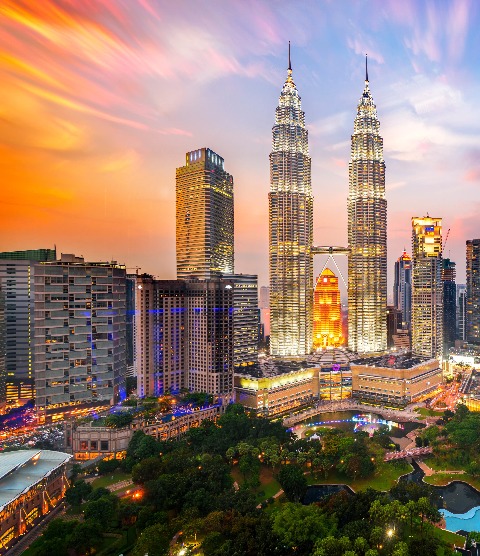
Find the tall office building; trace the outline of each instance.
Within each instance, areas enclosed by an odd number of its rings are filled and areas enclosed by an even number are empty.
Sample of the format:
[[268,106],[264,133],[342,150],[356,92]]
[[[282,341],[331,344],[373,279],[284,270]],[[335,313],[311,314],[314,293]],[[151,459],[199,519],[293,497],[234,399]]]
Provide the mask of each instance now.
[[396,347],[395,343],[398,339],[399,334],[398,333],[402,328],[402,315],[401,311],[394,306],[390,305],[387,305],[386,323],[387,331],[387,347],[389,348]]
[[234,220],[233,177],[224,170],[224,159],[208,148],[202,148],[186,153],[186,165],[176,169],[176,237],[177,279],[195,277],[203,280],[234,272]]
[[404,251],[404,252],[395,263],[394,276],[394,287],[393,292],[394,302],[394,306],[402,315],[401,329],[411,330],[411,313],[412,309],[411,292],[411,283],[412,261],[410,256]]
[[314,293],[313,318],[313,347],[316,349],[330,347],[337,347],[343,343],[341,312],[341,303],[338,277],[329,268],[325,268],[319,276],[318,276]]
[[466,284],[456,284],[456,313],[457,331],[456,340],[466,341]]
[[413,263],[412,272],[412,350],[415,355],[436,358],[441,358],[443,351],[443,295],[442,272],[442,218],[425,217],[412,217],[412,259]]
[[126,377],[136,377],[134,364],[135,354],[135,305],[136,283],[136,274],[127,274],[126,277]]
[[358,105],[351,142],[351,154],[349,166],[348,225],[348,238],[350,253],[348,260],[348,348],[357,353],[384,352],[387,347],[387,336],[385,324],[387,297],[387,202],[385,196],[385,164],[383,156],[383,140],[379,133],[380,124],[377,115],[376,108],[369,88],[368,71],[366,71],[365,86]]
[[258,344],[259,322],[258,295],[258,280],[257,275],[236,274],[234,275],[225,275],[224,279],[232,281],[234,285],[233,292],[233,324],[234,346],[234,365],[236,366],[258,362]]
[[270,309],[270,353],[275,356],[294,356],[308,354],[311,350],[312,344],[313,259],[311,249],[313,238],[313,198],[311,184],[311,161],[308,149],[308,132],[305,126],[305,115],[301,108],[301,99],[293,79],[289,54],[289,64],[286,80],[281,92],[273,129],[272,151],[270,156],[269,229]]
[[480,238],[466,241],[466,280],[467,284],[466,323],[466,327],[467,343],[480,344]]
[[455,281],[456,275],[456,264],[448,258],[442,260],[443,305],[443,344],[444,353],[446,354],[450,348],[455,345],[456,333],[456,285]]
[[263,334],[263,339],[270,335],[270,288],[266,286],[261,286],[259,293],[259,302],[260,320],[262,328]]
[[107,406],[117,403],[125,398],[126,353],[126,316],[125,267],[114,263],[90,263],[72,255],[63,255],[59,261],[36,264],[35,272],[34,358],[33,363],[36,392],[36,409],[40,422],[52,420],[90,408]]

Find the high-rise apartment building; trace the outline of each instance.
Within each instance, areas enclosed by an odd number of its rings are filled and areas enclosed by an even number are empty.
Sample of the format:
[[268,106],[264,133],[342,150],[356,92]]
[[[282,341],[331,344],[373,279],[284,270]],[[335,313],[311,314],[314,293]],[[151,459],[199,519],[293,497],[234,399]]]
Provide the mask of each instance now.
[[293,79],[289,55],[289,65],[286,79],[280,95],[279,104],[276,110],[270,161],[269,224],[270,313],[270,353],[275,356],[294,356],[308,354],[311,350],[312,344],[313,259],[311,249],[313,238],[313,198],[311,184],[311,161],[308,148],[308,132],[305,126],[305,115],[301,108],[301,99]]
[[436,358],[440,358],[443,353],[443,295],[442,272],[442,218],[426,217],[412,217],[412,350],[415,355]]
[[450,348],[455,345],[456,334],[457,330],[456,319],[456,285],[455,281],[456,275],[456,263],[447,258],[442,260],[443,305],[443,344],[444,353],[446,354]]
[[183,388],[218,395],[231,396],[233,385],[234,351],[234,281],[225,279],[201,280],[156,280],[150,275],[139,275],[137,279],[135,331],[137,387],[139,397],[163,395],[166,391],[177,392]]
[[135,306],[136,284],[136,274],[127,274],[126,277],[126,377],[136,377],[134,362],[135,360]]
[[402,315],[401,329],[411,330],[411,313],[412,309],[411,292],[411,283],[412,261],[410,256],[404,251],[404,252],[395,263],[394,272],[394,286],[393,290],[394,306]]
[[480,238],[466,241],[466,283],[467,281],[466,325],[467,343],[480,344]]
[[176,169],[176,239],[177,279],[193,277],[203,280],[234,273],[234,220],[233,177],[224,170],[224,159],[208,148],[202,148],[186,153],[186,165]]
[[368,71],[366,71],[365,86],[358,105],[351,142],[351,155],[349,165],[348,226],[348,238],[350,253],[348,260],[348,348],[355,352],[362,353],[384,352],[387,347],[387,336],[385,324],[387,297],[387,202],[385,196],[385,164],[383,156],[383,140],[379,133],[380,124],[378,119],[375,105],[369,88]]
[[[160,394],[160,388],[155,379],[160,373],[158,361],[155,356],[155,350],[160,347],[154,341],[154,330],[158,330],[163,324],[163,307],[156,306],[155,281],[152,276],[144,274],[136,277],[134,336],[135,354],[134,368],[137,379],[137,395],[141,398]],[[182,331],[180,326],[178,332]]]
[[5,359],[6,339],[5,316],[5,299],[0,283],[0,414],[4,413],[6,405],[6,376]]
[[456,284],[456,313],[457,331],[456,340],[466,341],[466,284]]
[[328,347],[337,347],[343,343],[341,312],[341,303],[338,277],[329,268],[325,268],[317,279],[314,294],[313,317],[313,347],[316,349]]
[[35,299],[34,336],[34,355],[33,364],[36,392],[36,409],[40,421],[46,421],[75,413],[79,410],[116,404],[125,397],[126,351],[126,316],[125,267],[114,263],[90,263],[72,255],[63,255],[59,261],[36,264],[34,279]]
[[18,257],[14,259],[0,259],[0,283],[4,297],[5,305],[5,359],[6,381],[6,398],[9,403],[22,403],[35,397],[34,371],[33,367],[34,353],[33,339],[34,335],[34,303],[35,299],[34,276],[38,265],[37,261],[24,259]]

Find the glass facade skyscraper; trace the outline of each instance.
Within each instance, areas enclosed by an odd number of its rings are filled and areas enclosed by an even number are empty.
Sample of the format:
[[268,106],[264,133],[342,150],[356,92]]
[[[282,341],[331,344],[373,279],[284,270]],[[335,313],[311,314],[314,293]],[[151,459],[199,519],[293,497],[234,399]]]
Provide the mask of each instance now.
[[186,165],[176,169],[176,235],[177,279],[183,279],[194,277],[202,280],[218,277],[222,274],[232,274],[234,270],[234,216],[233,177],[225,171],[223,158],[208,148],[202,148],[186,153]]
[[404,251],[404,252],[395,263],[394,278],[394,287],[393,291],[394,303],[394,307],[401,312],[402,318],[401,329],[411,330],[411,313],[412,309],[411,292],[411,283],[412,261],[410,256]]
[[480,344],[480,239],[473,239],[466,242],[466,276],[467,280],[466,313],[466,334],[468,343],[476,344]]
[[270,353],[275,356],[294,356],[308,354],[312,348],[313,259],[311,248],[313,240],[313,198],[311,186],[311,161],[308,148],[308,132],[305,126],[305,115],[301,108],[301,98],[293,79],[290,61],[286,79],[280,95],[279,104],[276,110],[270,161],[269,224],[270,315]]
[[443,299],[443,320],[444,350],[446,354],[449,348],[454,347],[456,336],[456,285],[455,281],[456,277],[456,263],[447,258],[444,258],[442,264]]
[[385,164],[383,156],[383,140],[379,133],[380,124],[377,117],[376,108],[369,87],[368,72],[366,72],[365,86],[358,105],[351,142],[351,154],[349,166],[348,225],[348,239],[350,251],[348,262],[348,348],[357,353],[384,352],[387,347],[387,335],[385,323],[387,292],[387,202],[385,196]]
[[415,355],[436,358],[440,358],[443,353],[443,295],[442,272],[442,218],[425,217],[412,217],[412,258],[413,262],[412,277],[412,350]]

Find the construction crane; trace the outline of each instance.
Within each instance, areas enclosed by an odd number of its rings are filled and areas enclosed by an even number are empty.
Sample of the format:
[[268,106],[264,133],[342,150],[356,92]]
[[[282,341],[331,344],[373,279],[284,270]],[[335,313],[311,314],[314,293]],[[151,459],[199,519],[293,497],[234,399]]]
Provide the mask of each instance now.
[[443,243],[443,248],[442,250],[444,253],[446,245],[449,237],[450,229],[451,228],[449,228],[446,235],[444,245]]

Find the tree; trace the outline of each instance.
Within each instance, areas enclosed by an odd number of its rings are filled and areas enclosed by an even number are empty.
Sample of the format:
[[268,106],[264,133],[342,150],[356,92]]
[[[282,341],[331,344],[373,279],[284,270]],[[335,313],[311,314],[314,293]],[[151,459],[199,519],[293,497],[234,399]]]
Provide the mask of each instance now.
[[77,480],[65,493],[65,498],[69,504],[74,505],[79,505],[85,500],[86,500],[92,491],[93,490],[91,485],[83,480]]
[[162,463],[160,459],[156,456],[152,456],[143,460],[137,464],[133,466],[132,473],[132,479],[134,483],[139,484],[144,484],[149,481],[155,479],[159,477],[162,471]]
[[102,525],[100,521],[88,519],[86,521],[78,524],[68,538],[68,546],[73,549],[78,553],[89,553],[91,549],[95,548],[98,545],[102,538]]
[[108,525],[114,520],[118,503],[118,499],[115,495],[109,494],[108,496],[104,496],[96,500],[87,503],[84,510],[84,515],[86,520],[91,520]]
[[272,517],[273,521],[272,528],[274,532],[280,539],[282,543],[290,547],[298,547],[302,553],[309,553],[312,549],[315,542],[319,539],[336,532],[336,521],[334,516],[325,514],[318,506],[312,505],[306,506],[299,504],[289,502],[282,505],[276,510]]
[[129,413],[124,411],[115,413],[108,415],[105,419],[105,425],[110,428],[123,428],[127,427],[131,424],[133,420],[133,416]]
[[330,535],[318,541],[315,546],[315,551],[313,552],[313,556],[342,556],[347,553],[351,551],[351,542],[349,538],[344,536],[337,538]]
[[301,468],[295,465],[291,464],[282,466],[282,467],[278,475],[278,480],[289,501],[294,502],[299,502],[305,494],[307,489],[307,481]]
[[172,534],[167,525],[163,523],[158,523],[146,528],[139,537],[132,551],[132,556],[145,556],[146,553],[149,556],[167,556],[169,551],[169,545]]

